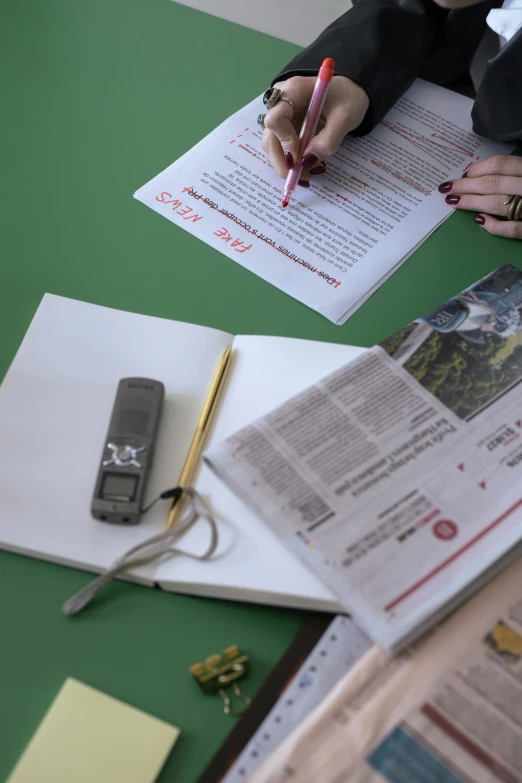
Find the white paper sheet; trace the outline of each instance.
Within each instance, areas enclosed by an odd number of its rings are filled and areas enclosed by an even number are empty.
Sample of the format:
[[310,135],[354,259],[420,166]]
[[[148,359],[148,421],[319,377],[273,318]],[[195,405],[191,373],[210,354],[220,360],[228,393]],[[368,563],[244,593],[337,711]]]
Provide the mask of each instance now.
[[340,325],[452,211],[436,188],[441,182],[459,177],[473,162],[513,148],[476,137],[471,128],[472,100],[418,79],[372,133],[365,137],[345,139],[339,152],[328,161],[326,174],[312,179],[312,187],[307,191],[299,187],[289,209],[281,210],[282,180],[273,172],[261,149],[261,132],[255,118],[264,108],[259,98],[236,113],[176,162],[136,192],[134,197],[246,268]]

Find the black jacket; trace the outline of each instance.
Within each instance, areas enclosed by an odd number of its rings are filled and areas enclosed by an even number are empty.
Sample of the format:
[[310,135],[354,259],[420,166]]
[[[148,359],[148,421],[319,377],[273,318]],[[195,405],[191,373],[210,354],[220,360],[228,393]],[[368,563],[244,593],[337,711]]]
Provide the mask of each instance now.
[[[336,74],[350,77],[365,89],[370,99],[370,106],[363,122],[352,134],[361,135],[370,131],[418,76],[450,88],[469,71],[471,60],[487,28],[486,19],[489,10],[502,4],[502,0],[486,0],[468,8],[449,10],[443,9],[432,0],[359,0],[352,8],[332,24],[309,46],[296,56],[275,81],[286,79],[294,75],[316,74],[324,57],[332,57],[336,65]],[[475,133],[497,140],[507,141],[522,139],[522,28],[488,64],[475,99],[472,116]]]

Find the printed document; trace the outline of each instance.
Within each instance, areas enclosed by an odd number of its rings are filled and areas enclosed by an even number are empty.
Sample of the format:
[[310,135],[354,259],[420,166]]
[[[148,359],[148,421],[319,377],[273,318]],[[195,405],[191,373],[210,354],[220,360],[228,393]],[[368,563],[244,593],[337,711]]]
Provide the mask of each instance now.
[[312,178],[309,191],[298,187],[289,209],[281,209],[283,183],[266,160],[261,146],[262,132],[255,119],[264,108],[260,97],[240,110],[168,168],[136,192],[135,198],[337,324],[342,324],[452,211],[436,188],[443,182],[460,177],[473,163],[499,153],[509,153],[512,147],[482,139],[472,132],[470,99],[418,79],[369,136],[346,138],[337,154],[328,160],[326,174]]
[[521,783],[522,775],[522,570],[518,562],[514,564],[407,655],[393,658],[375,645],[339,683],[315,710],[303,715],[301,723],[248,779],[249,783],[318,783],[385,783]]

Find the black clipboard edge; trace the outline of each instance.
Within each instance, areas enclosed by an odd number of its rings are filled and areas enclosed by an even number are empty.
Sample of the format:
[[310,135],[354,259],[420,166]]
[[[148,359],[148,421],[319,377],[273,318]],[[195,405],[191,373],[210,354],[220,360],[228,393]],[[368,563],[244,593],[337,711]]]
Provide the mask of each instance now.
[[214,756],[202,774],[196,783],[219,783],[230,768],[272,708],[286,687],[308,656],[334,618],[333,614],[314,612],[306,615],[304,622],[284,654],[276,665],[247,710]]

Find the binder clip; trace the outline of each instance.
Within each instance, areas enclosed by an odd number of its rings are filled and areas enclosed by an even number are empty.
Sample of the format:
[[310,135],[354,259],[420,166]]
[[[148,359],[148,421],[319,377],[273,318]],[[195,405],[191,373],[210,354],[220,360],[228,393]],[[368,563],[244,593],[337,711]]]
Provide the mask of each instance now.
[[[237,681],[247,675],[249,670],[249,657],[239,651],[237,645],[232,645],[225,649],[222,654],[216,654],[209,657],[203,662],[194,664],[190,667],[189,671],[196,680],[204,693],[211,694],[219,693],[224,702],[224,713],[228,715],[241,715],[251,702],[251,698],[242,692],[238,686]],[[231,685],[235,695],[245,703],[245,707],[241,711],[236,711],[231,708],[231,700],[226,689]]]

